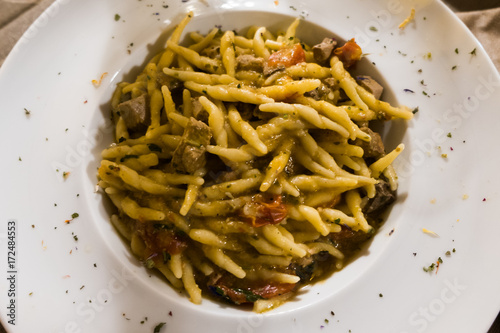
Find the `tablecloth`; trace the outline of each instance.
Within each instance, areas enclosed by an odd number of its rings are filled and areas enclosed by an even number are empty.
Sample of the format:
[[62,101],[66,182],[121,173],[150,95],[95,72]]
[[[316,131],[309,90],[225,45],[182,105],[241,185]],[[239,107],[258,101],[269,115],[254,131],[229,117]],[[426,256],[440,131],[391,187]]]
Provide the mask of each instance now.
[[[469,28],[481,43],[493,61],[498,71],[500,71],[500,0],[447,0],[445,2]],[[0,0],[0,67],[3,62],[16,42],[30,25],[54,0]],[[497,318],[488,333],[500,333],[500,313]],[[5,333],[5,330],[0,326],[0,333]]]

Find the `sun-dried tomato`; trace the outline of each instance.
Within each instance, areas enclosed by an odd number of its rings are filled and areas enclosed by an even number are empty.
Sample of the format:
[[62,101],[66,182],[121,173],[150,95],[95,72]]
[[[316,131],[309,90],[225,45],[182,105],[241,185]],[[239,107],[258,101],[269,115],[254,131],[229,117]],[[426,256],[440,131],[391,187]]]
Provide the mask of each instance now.
[[361,59],[362,53],[361,47],[357,44],[353,38],[347,42],[341,47],[334,50],[334,54],[338,56],[338,57],[343,63],[346,68],[350,67],[354,64]]

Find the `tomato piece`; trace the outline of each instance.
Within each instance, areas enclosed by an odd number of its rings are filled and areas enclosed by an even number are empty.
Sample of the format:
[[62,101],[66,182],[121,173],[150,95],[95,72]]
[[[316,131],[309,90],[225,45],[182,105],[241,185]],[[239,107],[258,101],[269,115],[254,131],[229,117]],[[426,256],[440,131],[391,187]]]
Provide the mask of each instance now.
[[292,46],[286,47],[279,50],[271,54],[268,60],[267,65],[268,67],[275,68],[280,66],[284,66],[286,68],[300,63],[305,62],[305,53],[300,43],[297,43]]
[[245,205],[242,210],[240,214],[242,218],[246,221],[250,223],[255,227],[259,227],[270,224],[277,224],[286,218],[287,214],[287,209],[285,204],[283,204],[281,196],[274,196],[270,201],[266,201],[262,196],[256,196],[253,201]]
[[256,281],[238,280],[228,274],[223,274],[216,277],[210,282],[208,284],[209,289],[217,295],[232,303],[237,304],[252,303],[260,299],[269,299],[290,292],[295,288],[296,284],[281,283],[270,281]]
[[334,50],[334,54],[338,56],[338,57],[344,64],[346,68],[351,66],[361,59],[362,53],[361,47],[357,44],[353,38],[347,42],[341,47]]
[[146,245],[145,258],[144,259],[157,256],[162,257],[164,252],[171,254],[179,254],[187,248],[187,241],[173,230],[167,229],[162,227],[154,226],[148,223],[141,223],[137,230],[138,234],[142,239]]

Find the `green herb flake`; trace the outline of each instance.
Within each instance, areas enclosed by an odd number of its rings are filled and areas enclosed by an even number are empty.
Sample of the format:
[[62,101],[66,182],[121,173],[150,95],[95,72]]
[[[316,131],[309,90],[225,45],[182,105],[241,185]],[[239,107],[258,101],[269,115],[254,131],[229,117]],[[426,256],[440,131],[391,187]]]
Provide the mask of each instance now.
[[457,48],[455,48],[455,53],[458,54],[459,54],[459,49]]
[[476,48],[475,48],[469,53],[472,55],[476,55]]
[[372,31],[377,32],[378,30],[375,26],[371,26],[369,29]]
[[159,146],[153,143],[149,143],[151,144],[147,144],[148,147],[150,151],[155,152],[162,152],[162,148]]
[[79,217],[79,214],[75,212],[75,214],[74,212],[71,216],[73,219]]
[[241,293],[244,295],[245,295],[247,301],[252,303],[258,301],[256,300],[262,299],[262,297],[253,293],[251,291],[238,288],[234,288],[234,291]]
[[225,296],[225,292],[220,287],[216,286],[214,289],[214,291],[217,295],[221,296]]
[[441,265],[443,262],[443,261],[441,257],[438,257],[437,263],[438,261]]
[[415,114],[419,111],[419,107],[415,107],[412,111],[413,114]]
[[237,88],[240,89],[242,88],[240,87],[242,87],[240,83],[238,83]]
[[153,333],[159,333],[162,328],[166,323],[164,322],[162,322],[158,324],[154,329]]
[[139,158],[139,156],[137,155],[127,155],[123,157],[120,160],[120,162],[124,162],[129,159],[135,158]]
[[145,266],[150,269],[156,266],[155,265],[155,264],[153,260],[151,259],[147,259],[145,262]]
[[432,272],[434,269],[436,265],[437,264],[433,263],[431,265],[427,267],[423,267],[423,270],[426,272]]
[[74,235],[73,237],[75,241],[78,241],[78,239],[77,235]]
[[114,19],[115,21],[119,21],[121,17],[119,14],[115,14]]
[[456,251],[455,247],[454,249],[453,247],[452,252],[455,253]]
[[163,262],[166,263],[170,260],[171,256],[169,253],[164,250],[163,252],[162,250],[163,258]]
[[455,64],[452,68],[452,70],[456,70],[457,68],[457,66]]
[[447,135],[448,138],[452,138],[452,135],[450,131]]
[[25,115],[28,116],[31,114],[31,111],[25,108],[24,107]]
[[446,251],[445,255],[448,256],[452,255],[450,254],[452,253],[448,250],[449,251]]
[[379,297],[382,298],[383,296],[383,294],[381,293],[379,293]]

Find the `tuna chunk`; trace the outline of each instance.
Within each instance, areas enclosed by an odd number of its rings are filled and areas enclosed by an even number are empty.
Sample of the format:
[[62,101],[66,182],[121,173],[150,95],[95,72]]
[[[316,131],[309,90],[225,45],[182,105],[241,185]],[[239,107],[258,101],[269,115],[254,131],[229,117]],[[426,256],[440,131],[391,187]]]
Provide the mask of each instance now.
[[346,255],[352,254],[359,249],[364,242],[372,236],[372,233],[366,233],[362,231],[355,231],[345,225],[341,225],[342,228],[340,232],[331,233],[326,237],[329,237],[333,243],[335,247],[341,251]]
[[237,70],[253,71],[261,73],[263,72],[265,60],[263,58],[259,58],[252,55],[244,54],[242,55],[241,55],[236,58],[237,66]]
[[122,118],[123,118],[128,129],[133,130],[140,129],[141,125],[148,126],[150,122],[150,114],[147,101],[146,94],[140,96],[119,104],[118,109]]
[[363,210],[367,214],[375,214],[382,213],[391,203],[395,201],[396,197],[395,192],[390,189],[390,185],[386,181],[379,179],[379,182],[375,186],[376,190],[376,194],[374,198],[370,199],[366,205]]
[[191,99],[192,105],[193,106],[192,111],[193,117],[198,120],[206,123],[208,120],[209,115],[207,111],[203,108],[202,104],[199,101],[199,97],[195,97]]
[[219,59],[221,58],[220,51],[220,47],[218,46],[209,46],[201,51],[200,53],[203,57],[204,56],[214,59]]
[[357,76],[356,78],[359,85],[361,86],[374,95],[376,99],[380,99],[381,96],[383,91],[383,87],[377,82],[372,78],[369,76]]
[[364,132],[370,135],[371,139],[368,143],[359,139],[354,142],[363,149],[364,153],[363,157],[371,157],[378,158],[385,154],[385,150],[383,142],[380,135],[378,133],[374,132],[368,127],[361,127],[360,129]]
[[206,124],[191,117],[184,131],[181,142],[174,152],[171,162],[172,167],[178,172],[192,174],[197,170],[205,166],[206,162],[205,151],[206,153],[206,147],[210,142],[212,136],[210,128]]
[[328,60],[332,53],[334,48],[335,47],[337,43],[334,39],[328,38],[324,38],[322,42],[319,44],[313,46],[313,48],[312,48],[315,60],[319,63],[322,63]]

